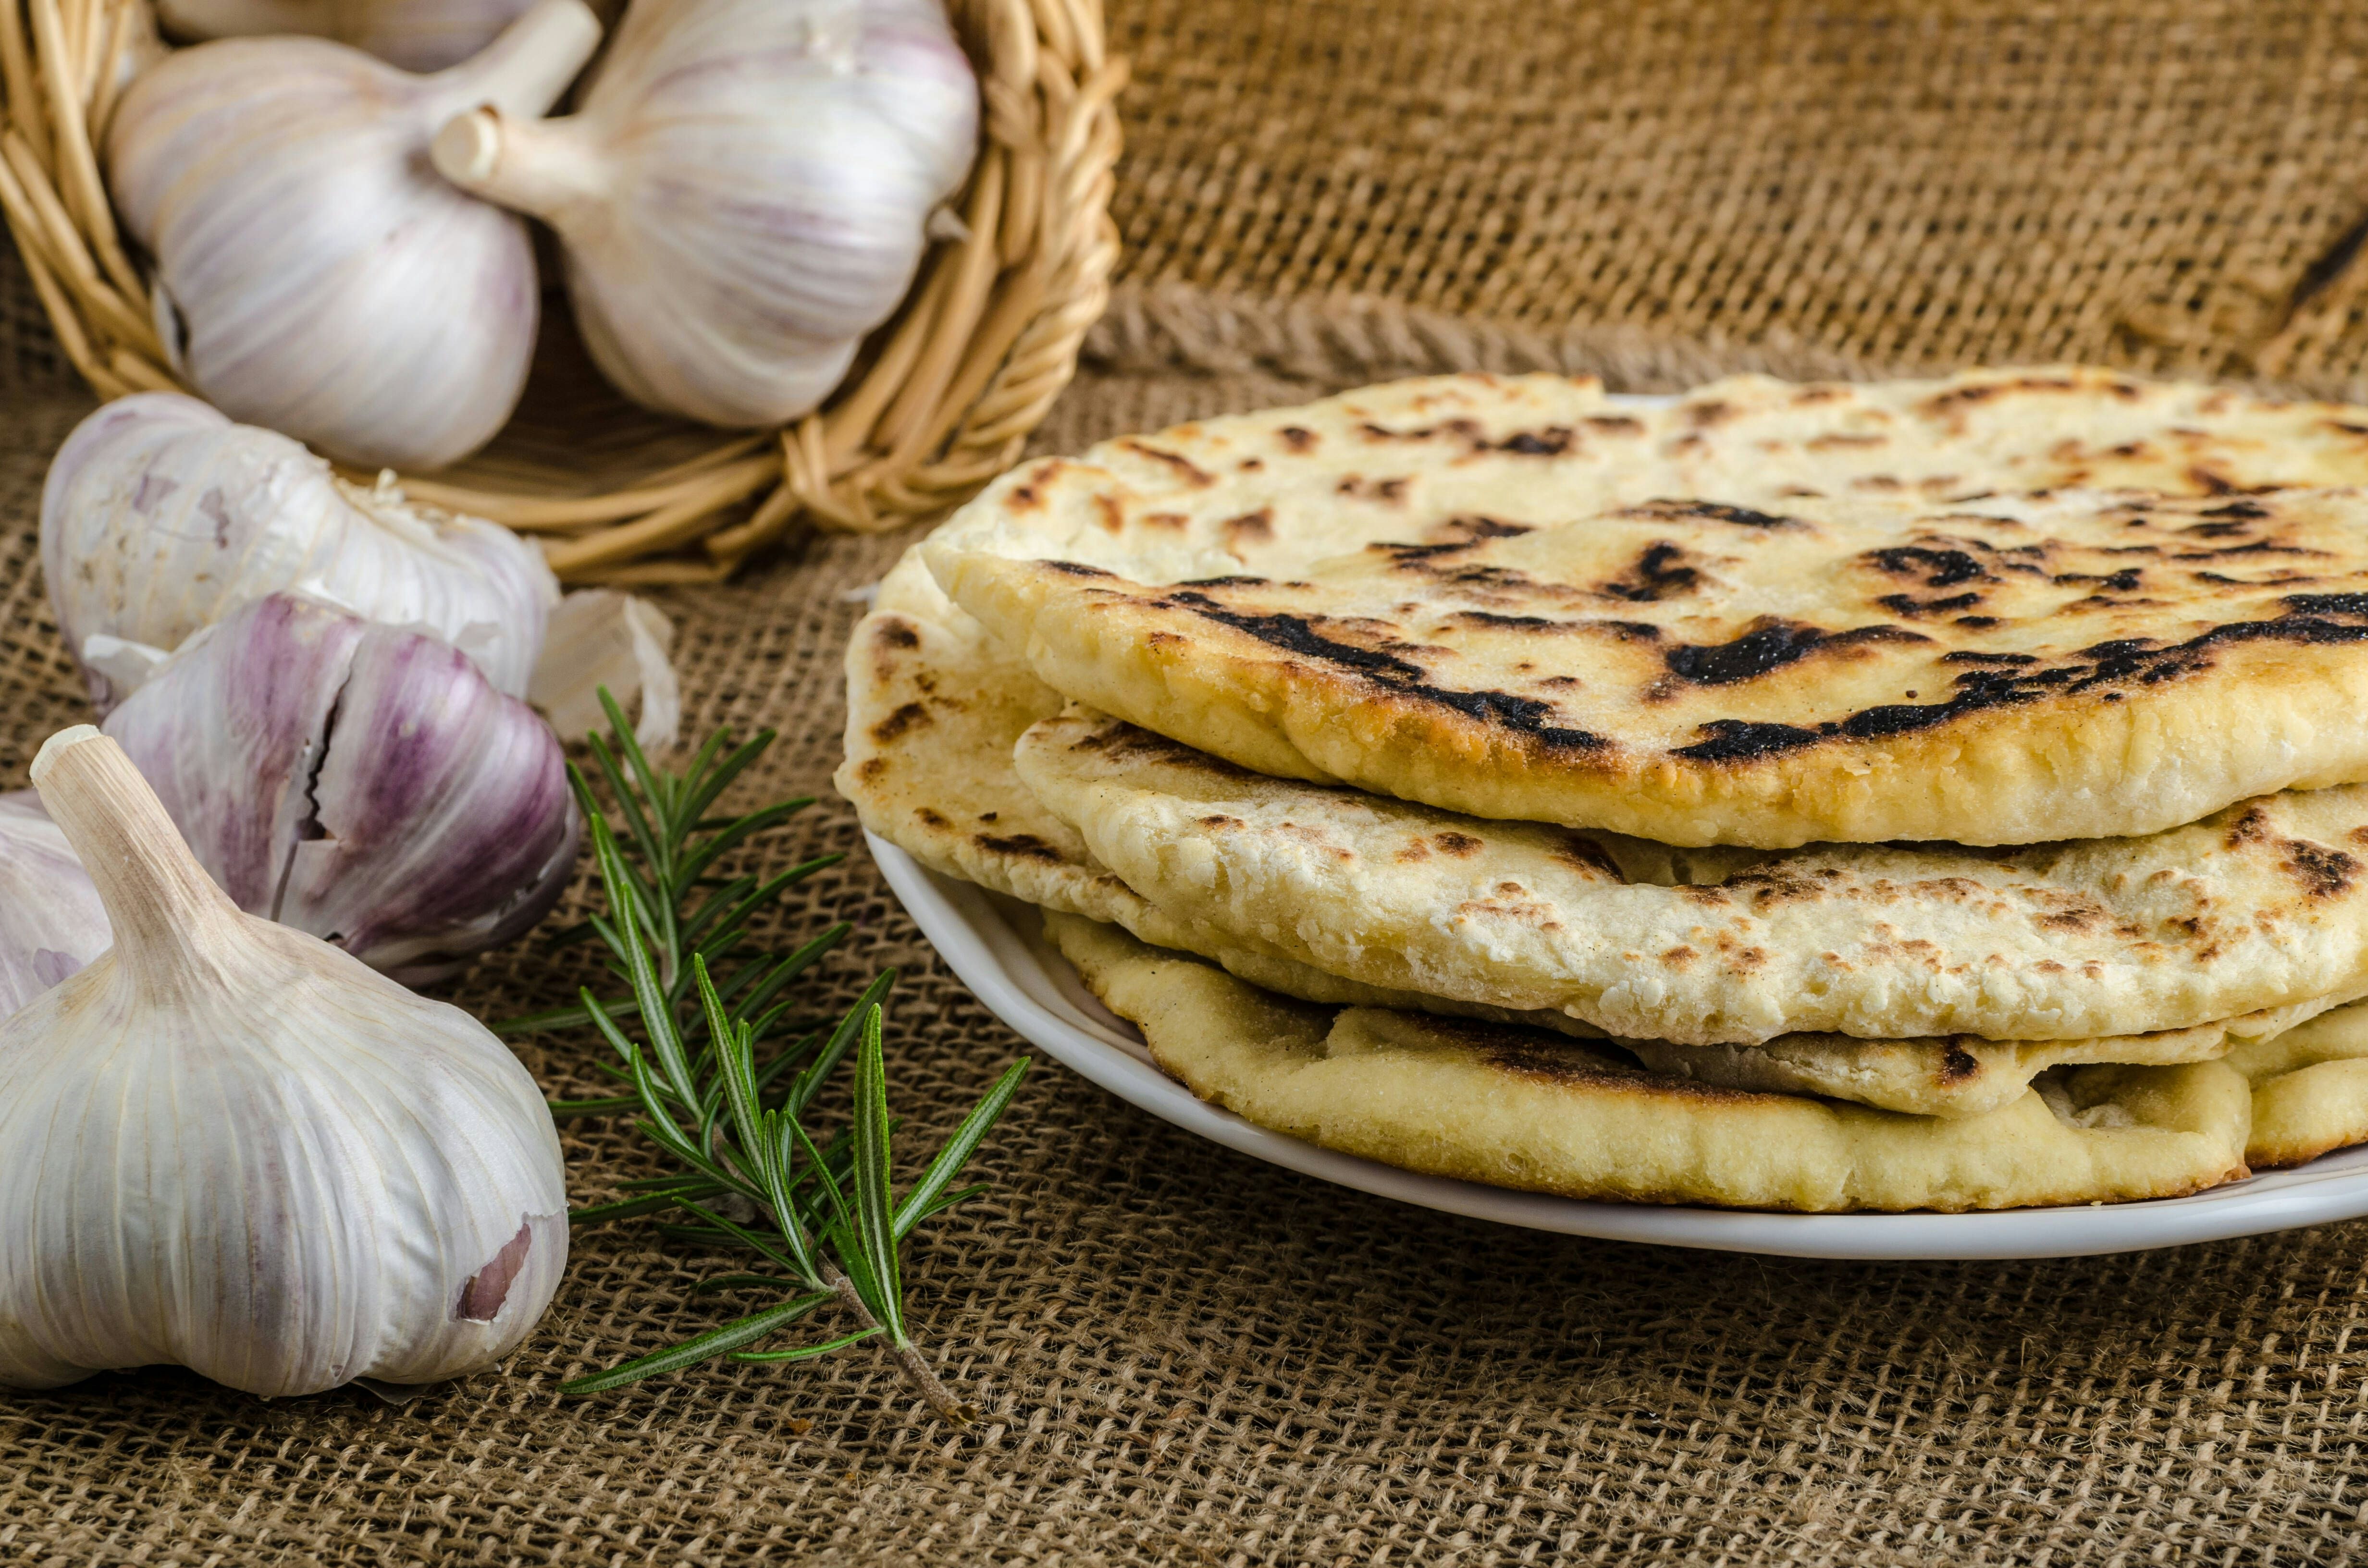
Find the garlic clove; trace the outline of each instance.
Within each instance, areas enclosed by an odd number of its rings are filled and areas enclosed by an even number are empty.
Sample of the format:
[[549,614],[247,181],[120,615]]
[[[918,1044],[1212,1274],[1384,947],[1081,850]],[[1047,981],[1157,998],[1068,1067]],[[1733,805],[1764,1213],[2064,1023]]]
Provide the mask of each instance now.
[[588,589],[567,594],[552,614],[542,653],[529,695],[562,736],[574,739],[608,726],[598,693],[604,686],[629,714],[640,704],[633,735],[646,750],[672,747],[677,738],[680,716],[679,688],[669,658],[676,630],[665,616],[644,599],[610,590]]
[[240,913],[204,873],[123,750],[86,725],[51,736],[33,766],[43,801],[94,877],[117,938],[109,951],[0,1025],[0,1384],[54,1388],[102,1370],[170,1362],[264,1397],[308,1393],[365,1377],[412,1385],[490,1367],[530,1333],[561,1280],[568,1244],[564,1167],[550,1112],[530,1077],[496,1039],[460,1010],[419,997],[318,939]]
[[12,1015],[37,996],[84,968],[108,946],[112,937],[95,887],[56,824],[50,820],[32,793],[20,791],[0,795],[0,1019]]
[[233,38],[176,51],[131,81],[111,119],[106,145],[108,189],[129,232],[150,255],[181,324],[179,362],[199,392],[236,418],[283,431],[346,461],[431,470],[458,460],[488,441],[517,405],[531,357],[541,298],[529,236],[518,218],[467,196],[436,176],[425,154],[437,129],[454,115],[488,102],[514,114],[537,115],[557,99],[598,45],[600,25],[580,0],[538,0],[471,60],[426,76],[401,71],[356,50],[318,38]]
[[425,629],[468,650],[499,689],[515,696],[526,690],[559,589],[538,548],[489,521],[405,504],[398,491],[349,485],[296,440],[234,422],[196,399],[171,393],[142,393],[108,403],[82,422],[53,459],[42,494],[40,540],[44,574],[66,645],[83,663],[95,704],[104,712],[135,688],[158,660],[204,625],[270,593],[291,589],[374,620]]
[[575,863],[580,824],[557,737],[529,707],[493,689],[472,664],[450,643],[400,629],[374,625],[293,595],[259,599],[197,636],[104,722],[156,790],[196,857],[242,910],[316,935],[407,983],[439,978],[534,926],[561,896]]
[[813,410],[843,378],[864,335],[889,317],[906,295],[926,247],[930,214],[965,181],[977,146],[978,91],[968,62],[934,0],[635,0],[572,117],[535,122],[506,106],[472,106],[438,133],[429,155],[454,185],[550,222],[564,243],[568,290],[587,348],[605,375],[631,398],[660,410],[726,426],[781,424]]

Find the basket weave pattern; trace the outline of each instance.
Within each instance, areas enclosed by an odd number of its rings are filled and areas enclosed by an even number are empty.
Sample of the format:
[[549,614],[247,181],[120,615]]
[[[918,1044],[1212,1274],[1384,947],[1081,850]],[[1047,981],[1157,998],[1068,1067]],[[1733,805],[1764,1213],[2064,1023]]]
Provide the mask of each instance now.
[[[542,445],[511,439],[434,479],[403,476],[411,496],[542,535],[552,566],[567,581],[650,583],[720,580],[755,551],[808,519],[835,530],[871,532],[948,509],[1008,466],[1073,373],[1082,337],[1104,307],[1119,245],[1109,210],[1120,138],[1114,102],[1127,68],[1105,51],[1099,0],[951,0],[951,17],[980,75],[985,143],[959,209],[963,234],[933,246],[903,310],[871,339],[854,376],[818,411],[774,433],[704,432],[623,407],[602,389],[570,388],[570,403],[600,403],[595,431],[563,432]],[[97,153],[126,74],[117,63],[154,43],[149,0],[8,0],[0,6],[0,202],[39,296],[73,365],[103,399],[150,390],[188,390],[160,341],[148,286],[115,223]],[[560,372],[582,381],[590,372],[578,363]],[[601,449],[587,466],[586,437]]]

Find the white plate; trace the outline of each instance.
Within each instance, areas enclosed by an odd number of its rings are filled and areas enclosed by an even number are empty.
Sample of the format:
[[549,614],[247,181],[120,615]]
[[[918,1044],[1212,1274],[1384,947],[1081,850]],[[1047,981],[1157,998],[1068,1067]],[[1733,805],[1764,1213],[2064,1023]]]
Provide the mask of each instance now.
[[960,977],[996,1016],[1054,1059],[1128,1102],[1233,1150],[1353,1188],[1441,1210],[1536,1229],[1605,1239],[1808,1257],[1894,1260],[1980,1259],[2062,1256],[2123,1252],[2280,1231],[2368,1215],[2368,1146],[2340,1152],[2297,1169],[2270,1173],[2183,1199],[1984,1213],[1802,1215],[1575,1200],[1413,1174],[1272,1132],[1201,1101],[1155,1066],[1136,1030],[1094,1001],[1071,966],[1043,943],[1032,908],[928,870],[894,845],[866,834],[875,861],[919,927]]

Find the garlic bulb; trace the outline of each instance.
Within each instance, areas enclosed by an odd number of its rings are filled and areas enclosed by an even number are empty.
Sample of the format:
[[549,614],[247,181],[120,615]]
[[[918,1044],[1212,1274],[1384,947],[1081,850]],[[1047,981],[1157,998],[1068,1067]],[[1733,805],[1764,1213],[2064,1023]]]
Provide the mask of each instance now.
[[160,307],[176,319],[181,367],[205,397],[235,417],[292,435],[339,459],[370,466],[438,467],[475,450],[505,423],[523,387],[537,325],[538,289],[530,240],[522,222],[439,180],[424,155],[437,126],[483,103],[531,116],[553,103],[596,47],[599,26],[581,0],[541,0],[476,58],[431,76],[409,74],[342,45],[310,38],[232,39],[179,51],[135,79],[116,111],[108,138],[108,187],[128,229],[155,258]]
[[495,691],[464,655],[437,639],[370,623],[290,595],[261,599],[192,638],[104,723],[152,784],[201,865],[242,909],[326,939],[405,983],[421,983],[456,971],[469,956],[511,939],[539,921],[563,892],[575,862],[579,824],[560,744],[549,726],[524,704]]
[[558,586],[537,548],[494,523],[405,506],[395,496],[350,486],[293,439],[232,421],[193,397],[148,392],[110,403],[85,419],[53,459],[42,496],[40,537],[43,569],[67,649],[84,664],[93,699],[103,713],[136,687],[150,667],[199,628],[265,595],[289,589],[374,620],[427,630],[468,652],[501,692],[523,696],[535,669]]
[[334,39],[410,72],[432,72],[459,62],[477,53],[525,9],[529,0],[159,0],[157,13],[165,28],[179,38],[198,40],[278,34],[302,34]]
[[114,926],[113,949],[0,1026],[0,1385],[52,1388],[102,1370],[170,1362],[266,1397],[312,1392],[363,1377],[409,1384],[456,1377],[491,1365],[529,1333],[559,1284],[568,1244],[564,1171],[552,1119],[529,1075],[487,1030],[458,1009],[417,996],[316,938],[238,912],[202,871],[121,748],[86,726],[52,735],[32,767],[43,801],[92,873]]
[[919,266],[929,213],[965,180],[976,146],[977,84],[935,0],[634,0],[575,115],[536,123],[504,105],[471,109],[435,139],[434,163],[454,184],[551,222],[564,244],[568,287],[586,345],[602,371],[626,394],[649,406],[724,426],[778,424],[809,412],[842,380],[864,335],[896,310]]
[[106,916],[96,889],[64,838],[30,792],[0,793],[0,1019],[15,1013],[35,997],[79,971],[107,948],[111,940]]

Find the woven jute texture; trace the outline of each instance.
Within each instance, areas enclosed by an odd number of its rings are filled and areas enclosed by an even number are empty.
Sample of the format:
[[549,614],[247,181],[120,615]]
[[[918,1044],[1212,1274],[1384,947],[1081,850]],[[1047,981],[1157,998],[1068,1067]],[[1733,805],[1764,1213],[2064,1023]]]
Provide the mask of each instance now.
[[[925,1232],[907,1256],[916,1328],[986,1420],[965,1435],[927,1422],[881,1358],[860,1349],[810,1368],[713,1367],[578,1401],[554,1385],[731,1314],[686,1288],[719,1267],[630,1223],[583,1234],[552,1314],[507,1367],[394,1409],[356,1392],[268,1405],[158,1369],[0,1402],[0,1563],[2345,1563],[2368,1555],[2368,1224],[2092,1261],[1864,1267],[1659,1251],[1498,1230],[1326,1187],[1204,1144],[1042,1062],[977,1165],[993,1190]],[[1114,40],[1141,67],[1121,200],[1134,281],[1038,447],[1307,396],[1380,375],[1469,365],[1570,365],[1654,386],[1742,368],[1854,373],[2055,354],[2349,387],[2363,328],[2329,305],[2324,340],[2271,374],[2254,361],[2275,334],[2231,302],[2270,310],[2357,215],[2368,16],[2273,4],[1537,6],[1148,0],[1113,8]],[[780,916],[783,941],[838,916],[860,923],[815,998],[843,1004],[878,964],[903,967],[891,1020],[892,1094],[916,1141],[944,1129],[1022,1046],[948,973],[885,891],[826,781],[839,747],[839,650],[869,584],[906,540],[814,540],[728,588],[669,590],[691,728],[778,726],[784,737],[746,801],[804,790],[822,799],[756,861],[849,852]],[[31,562],[40,466],[81,410],[23,292],[0,289],[0,785],[17,785],[39,737],[83,713]],[[488,1017],[559,1001],[586,972],[529,938],[446,993]],[[621,1128],[572,1123],[566,1148],[579,1200],[652,1167]],[[525,1053],[553,1093],[592,1091],[590,1042],[552,1039]],[[2215,336],[2175,351],[2125,325],[2130,312],[2167,303]]]
[[[2278,382],[2357,397],[2368,355],[2368,267],[2347,267],[2368,217],[2368,8],[2340,0],[1667,0],[1592,6],[1510,0],[1133,0],[1111,6],[1112,46],[1136,60],[1118,201],[1130,286],[1102,341],[1168,341],[1323,369],[1435,363],[1441,357],[1611,370],[1640,388],[1741,366],[1814,375],[2064,358]],[[1258,301],[1345,298],[1364,308],[1266,319]]]

